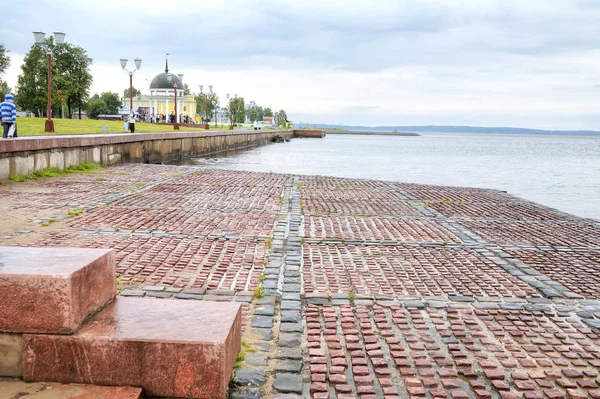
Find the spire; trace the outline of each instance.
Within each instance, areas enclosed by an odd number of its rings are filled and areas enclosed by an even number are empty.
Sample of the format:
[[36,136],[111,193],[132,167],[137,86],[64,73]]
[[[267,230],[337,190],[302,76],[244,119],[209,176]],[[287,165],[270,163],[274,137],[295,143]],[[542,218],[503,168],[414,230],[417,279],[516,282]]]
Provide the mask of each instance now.
[[166,53],[166,60],[165,69],[165,73],[168,73],[168,59],[169,53]]

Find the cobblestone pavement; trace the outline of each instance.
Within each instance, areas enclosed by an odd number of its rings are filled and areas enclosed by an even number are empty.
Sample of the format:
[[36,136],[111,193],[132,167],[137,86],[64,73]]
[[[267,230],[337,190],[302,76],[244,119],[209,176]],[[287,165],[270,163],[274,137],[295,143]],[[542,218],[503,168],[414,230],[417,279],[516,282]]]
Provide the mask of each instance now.
[[[18,205],[39,227],[13,232],[0,239],[0,245],[107,247],[115,248],[120,295],[185,300],[237,301],[243,303],[244,329],[243,355],[232,379],[231,398],[359,398],[363,399],[420,398],[600,398],[600,225],[493,190],[435,186],[353,179],[242,172],[158,165],[124,165],[82,174],[0,187],[0,200],[20,200]],[[23,187],[35,195],[22,196]]]

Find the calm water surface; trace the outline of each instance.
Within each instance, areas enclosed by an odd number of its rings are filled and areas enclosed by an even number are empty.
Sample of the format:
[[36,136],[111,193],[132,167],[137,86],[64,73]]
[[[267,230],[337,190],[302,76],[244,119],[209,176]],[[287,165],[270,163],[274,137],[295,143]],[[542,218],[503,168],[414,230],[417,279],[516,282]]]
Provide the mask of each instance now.
[[256,148],[214,161],[195,160],[219,168],[263,172],[323,175],[356,178],[364,178],[417,183],[491,188],[503,190],[523,198],[584,217],[600,218],[600,136],[461,134],[424,134],[419,137],[329,135],[324,139],[293,139],[290,143],[274,144]]

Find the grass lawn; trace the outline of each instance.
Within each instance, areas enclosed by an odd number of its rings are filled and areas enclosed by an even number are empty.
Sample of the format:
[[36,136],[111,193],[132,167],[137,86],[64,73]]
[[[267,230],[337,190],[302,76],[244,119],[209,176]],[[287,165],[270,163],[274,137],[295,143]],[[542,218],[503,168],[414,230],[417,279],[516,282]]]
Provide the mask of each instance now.
[[[96,134],[103,133],[102,128],[104,125],[108,127],[108,133],[125,133],[124,128],[124,123],[120,121],[111,121],[87,119],[82,120],[74,119],[53,119],[55,129],[55,133],[48,133],[44,131],[46,118],[21,118],[17,118],[18,134],[20,136],[53,135],[68,134]],[[137,122],[135,128],[135,132],[170,132],[174,131],[172,125],[154,124]],[[201,124],[193,128],[185,127],[181,127],[180,131],[200,131],[205,130]],[[228,130],[228,126],[214,128],[216,127],[210,124],[210,130]]]

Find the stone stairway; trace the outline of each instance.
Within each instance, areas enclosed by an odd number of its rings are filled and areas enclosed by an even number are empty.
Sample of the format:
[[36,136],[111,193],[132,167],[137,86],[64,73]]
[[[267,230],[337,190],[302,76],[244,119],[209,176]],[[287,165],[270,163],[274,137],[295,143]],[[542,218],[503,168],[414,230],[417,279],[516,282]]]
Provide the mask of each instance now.
[[142,388],[145,394],[154,397],[195,398],[226,398],[229,382],[241,341],[241,311],[238,303],[194,302],[171,300],[116,297],[116,290],[114,253],[110,250],[57,248],[32,248],[0,247],[0,377],[16,377],[28,382],[44,382]]

